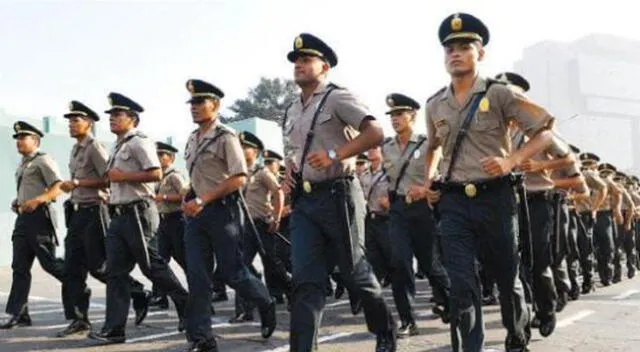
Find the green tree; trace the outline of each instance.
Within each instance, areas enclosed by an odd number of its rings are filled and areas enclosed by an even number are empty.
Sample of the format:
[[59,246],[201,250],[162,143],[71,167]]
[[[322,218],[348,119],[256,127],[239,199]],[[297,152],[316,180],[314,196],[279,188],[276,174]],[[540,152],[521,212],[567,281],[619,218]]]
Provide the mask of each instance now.
[[229,109],[236,114],[231,117],[222,118],[224,122],[236,121],[256,117],[277,122],[280,126],[281,125],[285,109],[298,95],[297,87],[293,81],[280,78],[271,78],[261,77],[260,81],[254,88],[250,89],[247,97],[243,99],[237,99]]

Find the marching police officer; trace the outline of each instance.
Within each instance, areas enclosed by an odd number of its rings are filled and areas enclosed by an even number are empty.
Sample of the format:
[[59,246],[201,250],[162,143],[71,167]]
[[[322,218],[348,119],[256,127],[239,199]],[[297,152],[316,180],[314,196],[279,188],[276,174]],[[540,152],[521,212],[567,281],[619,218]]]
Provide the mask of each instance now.
[[243,298],[258,306],[262,322],[261,333],[264,338],[270,337],[276,326],[275,302],[271,298],[265,286],[258,278],[251,274],[244,263],[239,244],[242,228],[243,211],[239,192],[246,183],[247,175],[247,167],[238,137],[234,131],[221,123],[218,119],[220,101],[225,95],[219,88],[201,80],[194,79],[188,81],[186,85],[191,95],[190,101],[192,119],[200,127],[190,135],[185,151],[185,157],[191,183],[191,189],[183,201],[182,208],[187,218],[185,237],[185,246],[187,257],[187,278],[191,292],[189,308],[187,316],[187,338],[192,344],[190,351],[217,351],[217,344],[211,329],[209,304],[212,290],[211,279],[214,257],[223,280]]
[[[451,281],[451,338],[454,351],[481,351],[484,344],[484,329],[475,259],[479,249],[487,259],[485,264],[495,276],[500,293],[502,321],[507,331],[505,345],[506,351],[521,351],[526,350],[530,336],[528,325],[529,319],[519,275],[517,198],[514,187],[519,181],[509,172],[523,161],[543,150],[551,141],[552,116],[545,110],[505,84],[478,76],[478,62],[484,59],[485,47],[489,40],[489,30],[479,19],[467,13],[456,13],[447,17],[440,25],[439,37],[445,51],[445,65],[452,82],[430,98],[427,104],[427,125],[426,182],[422,194],[416,190],[409,195],[415,200],[424,195],[436,205],[439,213],[443,262]],[[510,154],[508,123],[513,119],[531,139],[518,150]],[[437,171],[443,177],[435,183]]]
[[[245,265],[249,266],[253,261],[257,253],[260,255],[264,268],[264,274],[267,282],[276,281],[284,290],[288,296],[291,289],[291,278],[283,263],[276,258],[275,244],[278,240],[275,233],[279,227],[284,201],[284,194],[281,189],[275,174],[263,166],[257,165],[257,158],[263,153],[264,147],[263,142],[256,136],[250,132],[244,131],[239,134],[240,139],[248,169],[247,182],[243,190],[248,212],[247,217],[251,217],[253,225],[248,221],[245,226],[242,238],[242,249]],[[253,320],[253,306],[238,295],[236,295],[236,316],[229,321],[233,323]],[[272,207],[272,197],[275,201]],[[265,152],[267,158],[269,152]]]
[[[163,142],[156,142],[156,150],[162,169],[163,175],[162,179],[158,184],[156,190],[155,200],[157,204],[160,220],[157,237],[159,254],[165,261],[169,262],[172,257],[186,273],[184,245],[184,220],[180,205],[188,184],[186,180],[179,170],[174,167],[175,156],[178,151],[174,146]],[[166,294],[162,292],[158,292],[158,288],[154,285],[154,297],[149,304],[164,309],[168,309],[168,300]]]
[[[108,195],[108,186],[103,177],[107,169],[108,155],[104,147],[94,137],[91,132],[95,122],[99,121],[99,115],[80,101],[71,101],[69,108],[69,112],[63,116],[68,119],[70,136],[78,140],[71,152],[69,167],[71,178],[61,183],[61,189],[65,192],[71,193],[69,198],[64,204],[67,233],[65,240],[65,279],[62,286],[65,317],[72,321],[66,328],[58,333],[59,337],[90,330],[91,326],[88,317],[88,312],[91,290],[86,284],[87,272],[103,283],[107,283],[107,274],[105,270],[106,255],[105,250],[105,236],[108,223],[108,213],[104,201]],[[136,325],[141,323],[148,311],[148,295],[142,284],[129,275],[128,279],[136,317]]]
[[155,194],[152,183],[161,181],[162,177],[161,165],[156,154],[154,143],[137,129],[143,109],[138,103],[119,93],[110,93],[108,97],[111,108],[104,113],[110,114],[110,129],[117,137],[116,145],[108,163],[106,176],[110,184],[109,211],[111,219],[106,238],[107,266],[107,306],[105,323],[100,331],[90,333],[88,337],[106,344],[113,343],[123,343],[125,339],[125,329],[129,305],[130,286],[127,278],[136,263],[144,275],[173,299],[180,321],[178,329],[182,331],[182,323],[188,294],[167,264],[158,252],[156,235],[159,221],[158,212],[154,199]]
[[36,257],[42,268],[58,280],[63,281],[63,261],[55,257],[55,248],[58,244],[55,229],[54,217],[50,205],[61,193],[60,187],[61,178],[57,164],[50,156],[40,151],[41,138],[45,136],[40,130],[24,121],[18,121],[13,125],[17,149],[22,158],[20,165],[16,171],[17,198],[12,201],[11,208],[17,215],[12,236],[12,245],[13,249],[12,266],[13,273],[11,289],[6,306],[6,313],[11,315],[9,320],[0,325],[0,329],[10,329],[16,326],[31,326],[31,319],[28,313],[28,296],[31,284],[31,277],[30,270]]
[[294,80],[303,92],[285,113],[284,131],[286,171],[285,193],[292,192],[293,210],[291,217],[291,232],[293,275],[293,288],[290,337],[291,351],[311,351],[317,343],[317,336],[325,300],[325,288],[328,272],[337,265],[349,291],[354,292],[362,301],[368,330],[377,335],[376,352],[395,351],[396,346],[394,320],[382,296],[381,289],[362,250],[364,237],[364,198],[359,182],[354,179],[356,155],[380,144],[383,138],[382,129],[366,107],[350,92],[326,81],[329,70],[337,65],[337,56],[326,43],[311,34],[303,33],[295,38],[293,48],[286,57],[294,64]]
[[622,217],[615,225],[616,229],[614,263],[614,272],[613,283],[621,282],[622,276],[622,254],[624,253],[626,259],[627,273],[628,278],[632,278],[635,276],[636,256],[634,248],[635,244],[631,231],[631,227],[635,205],[629,193],[626,188],[627,179],[627,175],[621,172],[617,172],[613,179],[616,183],[617,187],[620,192]]
[[[418,264],[429,280],[432,288],[435,302],[446,307],[448,303],[449,280],[440,261],[436,235],[435,219],[426,199],[412,199],[410,192],[412,187],[423,185],[425,168],[426,137],[413,132],[413,127],[420,104],[408,96],[398,93],[394,93],[387,96],[386,102],[390,109],[387,113],[391,116],[392,126],[396,133],[395,137],[387,139],[382,147],[385,169],[389,177],[389,197],[390,207],[389,236],[394,239],[391,248],[391,272],[393,295],[401,321],[398,337],[417,335],[418,331],[411,302],[415,293],[415,279],[413,269],[413,255],[418,259]],[[446,322],[447,309],[437,308],[434,312],[441,314]]]
[[622,218],[620,210],[620,203],[621,201],[620,192],[612,178],[618,170],[614,166],[608,163],[601,163],[597,168],[600,178],[604,181],[607,186],[606,197],[603,203],[597,210],[594,227],[594,240],[597,250],[596,256],[599,276],[602,284],[608,286],[612,283],[613,277],[613,265],[615,246],[615,232],[614,234],[615,223]]
[[367,258],[370,262],[376,276],[383,287],[391,282],[391,248],[388,228],[389,212],[390,206],[388,196],[388,186],[389,188],[388,176],[383,166],[381,147],[377,146],[367,151],[370,167],[360,178],[366,203],[365,236],[365,245]]

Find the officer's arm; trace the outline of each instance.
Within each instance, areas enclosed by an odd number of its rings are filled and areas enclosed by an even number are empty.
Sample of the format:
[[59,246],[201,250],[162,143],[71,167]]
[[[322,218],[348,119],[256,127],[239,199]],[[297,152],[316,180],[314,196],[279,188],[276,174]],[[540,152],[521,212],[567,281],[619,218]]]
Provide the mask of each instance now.
[[360,123],[359,128],[360,133],[356,138],[336,149],[337,160],[343,160],[355,156],[380,144],[385,136],[379,123],[372,116],[368,116]]
[[174,193],[169,193],[165,194],[166,196],[165,203],[181,203],[183,196],[181,192],[186,187],[185,185],[186,183],[180,175],[176,173],[174,173],[168,177],[171,178],[166,182],[170,182],[171,187]]
[[354,139],[336,149],[336,155],[338,160],[343,160],[355,156],[381,144],[384,137],[383,131],[380,125],[372,115],[368,108],[354,95],[347,90],[339,89],[333,92],[327,104],[333,103],[335,113],[339,119],[347,125],[359,130],[360,134]]
[[634,211],[635,205],[632,198],[631,197],[628,192],[624,189],[621,189],[622,193],[623,203],[624,201],[627,205],[627,209],[625,211],[625,220],[626,218],[625,226],[628,228],[630,225],[633,218]]
[[215,187],[201,195],[200,197],[206,205],[207,204],[222,198],[233,192],[240,190],[247,183],[247,166],[243,151],[238,138],[234,135],[228,134],[220,138],[222,138],[224,158],[227,164],[227,174],[230,176]]
[[62,192],[60,187],[62,178],[57,165],[53,159],[46,155],[39,159],[38,164],[39,168],[45,183],[47,186],[44,193],[37,197],[38,203],[47,203],[55,200]]
[[[99,175],[103,175],[107,172],[108,155],[104,147],[97,142],[90,147],[89,154],[89,159],[97,174]],[[87,179],[78,179],[78,187],[87,188],[104,188],[108,187],[108,181],[103,178]]]
[[518,166],[524,161],[530,159],[537,154],[542,152],[550,146],[553,141],[553,133],[551,129],[553,125],[554,119],[546,110],[532,101],[524,95],[516,91],[505,86],[495,85],[494,93],[498,102],[503,109],[503,114],[506,124],[511,117],[513,117],[521,129],[529,138],[519,149],[510,154],[508,158],[514,166]]
[[284,204],[284,193],[280,187],[275,176],[271,173],[265,172],[263,178],[263,182],[267,188],[271,193],[274,197],[274,208],[273,215],[276,222],[280,222],[282,216]]
[[588,188],[584,178],[581,174],[572,177],[557,179],[553,179],[554,187],[559,189],[574,190],[579,194],[589,194]]
[[426,114],[427,134],[427,149],[425,157],[425,186],[428,187],[435,178],[437,174],[438,166],[442,157],[442,147],[441,143],[436,136],[436,127],[429,111],[430,104],[428,105]]

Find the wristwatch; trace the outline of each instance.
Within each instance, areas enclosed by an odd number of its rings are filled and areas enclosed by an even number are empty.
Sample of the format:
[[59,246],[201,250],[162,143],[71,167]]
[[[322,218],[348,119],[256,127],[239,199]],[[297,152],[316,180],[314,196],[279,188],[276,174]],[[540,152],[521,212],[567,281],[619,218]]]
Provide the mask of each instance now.
[[337,155],[335,150],[333,149],[330,150],[329,149],[327,153],[329,158],[330,159],[333,161],[336,161]]
[[195,203],[199,206],[202,206],[204,204],[203,200],[199,197],[197,197],[194,199]]
[[79,185],[79,180],[77,179],[73,179],[72,182],[74,186],[78,187]]

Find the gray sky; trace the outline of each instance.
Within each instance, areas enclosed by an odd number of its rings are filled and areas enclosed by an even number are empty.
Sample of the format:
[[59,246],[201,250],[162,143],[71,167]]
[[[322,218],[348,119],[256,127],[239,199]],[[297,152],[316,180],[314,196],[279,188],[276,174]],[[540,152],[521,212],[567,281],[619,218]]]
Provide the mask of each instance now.
[[[10,115],[37,117],[47,115],[62,116],[70,99],[82,100],[100,113],[107,107],[107,92],[115,91],[128,95],[146,107],[141,128],[155,138],[169,135],[182,136],[193,129],[188,112],[184,82],[190,78],[201,78],[220,86],[226,94],[223,104],[229,107],[236,98],[242,98],[261,76],[290,78],[293,66],[284,58],[298,32],[308,32],[318,35],[336,50],[340,62],[331,74],[331,80],[356,91],[389,128],[384,116],[386,94],[396,91],[408,94],[421,102],[449,81],[444,71],[442,50],[437,37],[437,29],[443,18],[454,12],[469,12],[481,18],[489,27],[491,34],[487,58],[481,69],[485,76],[512,69],[513,62],[519,59],[524,48],[542,40],[571,41],[591,33],[607,33],[640,40],[636,15],[628,1],[593,2],[594,6],[586,6],[580,1],[466,1],[410,1],[400,0],[379,2],[350,0],[330,1],[227,0],[212,1],[46,2],[0,2],[0,104]],[[419,128],[425,130],[421,120]]]

